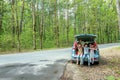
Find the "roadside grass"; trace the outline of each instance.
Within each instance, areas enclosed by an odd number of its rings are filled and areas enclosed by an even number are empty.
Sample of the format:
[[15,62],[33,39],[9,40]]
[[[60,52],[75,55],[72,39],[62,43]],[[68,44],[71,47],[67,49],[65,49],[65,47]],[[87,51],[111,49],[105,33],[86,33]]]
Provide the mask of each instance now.
[[[106,67],[110,68],[114,72],[112,75],[106,75],[106,77],[105,80],[120,80],[120,47],[115,47],[108,50],[106,50],[106,52],[103,52],[103,53],[109,53],[107,54],[108,56],[105,58],[105,61],[106,61]],[[110,54],[109,54],[110,53]]]
[[120,47],[117,47],[117,49],[120,49]]
[[110,70],[114,70],[115,74],[117,74],[117,76],[109,76],[105,79],[108,80],[120,80],[120,56],[112,56],[108,59],[108,64],[106,65],[110,68],[112,69]]
[[116,80],[114,76],[108,76],[107,75],[106,80]]
[[107,80],[120,80],[120,78],[116,78],[113,76],[108,76],[104,79]]
[[1,50],[0,48],[0,55],[9,54],[24,53],[25,51],[26,53],[29,52],[39,51],[46,50],[50,50],[59,49],[70,48],[69,45],[68,47],[64,47],[56,48],[58,47],[50,48],[39,49],[33,50],[32,48],[26,49],[22,49],[20,52],[15,48],[8,50]]

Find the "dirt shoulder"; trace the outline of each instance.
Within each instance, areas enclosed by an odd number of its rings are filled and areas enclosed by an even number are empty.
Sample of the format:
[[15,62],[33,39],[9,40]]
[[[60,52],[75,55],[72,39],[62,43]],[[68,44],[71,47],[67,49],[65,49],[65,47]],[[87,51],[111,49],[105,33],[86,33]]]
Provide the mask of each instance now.
[[61,80],[120,80],[120,47],[115,47],[117,48],[112,48],[104,49],[100,50],[101,59],[100,60],[100,64],[98,65],[93,65],[90,67],[89,67],[86,65],[85,65],[82,67],[78,65],[74,64],[76,63],[71,63],[69,62],[66,66],[64,73],[64,74],[61,78]]

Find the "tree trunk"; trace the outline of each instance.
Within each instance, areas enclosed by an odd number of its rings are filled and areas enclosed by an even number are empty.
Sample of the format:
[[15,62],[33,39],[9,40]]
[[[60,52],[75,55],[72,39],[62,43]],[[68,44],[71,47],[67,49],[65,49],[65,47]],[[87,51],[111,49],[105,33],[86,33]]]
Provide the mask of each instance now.
[[32,5],[32,14],[33,26],[32,24],[33,28],[33,49],[36,50],[36,21],[35,8],[35,2],[33,0]]
[[57,7],[57,0],[55,0],[54,5],[54,37],[56,46],[59,47],[59,32],[58,19],[58,15],[57,10],[58,12]]
[[18,51],[20,52],[21,51],[20,48],[20,34],[19,25],[18,14],[18,10],[17,9],[18,5],[17,0],[16,1],[16,9],[15,7],[16,11],[16,25],[17,35],[18,47]]
[[0,2],[0,35],[2,31],[2,24],[3,12],[3,3],[5,2],[1,1]]
[[67,46],[69,43],[69,0],[67,0]]
[[75,12],[75,17],[74,28],[74,35],[76,35],[76,14]]
[[[59,34],[60,36],[59,31],[59,21],[58,17],[59,19],[58,15],[60,15],[59,12],[60,14],[59,8],[59,6],[57,12],[57,17],[55,18],[57,18],[56,22],[57,32],[57,47],[61,46],[59,44],[60,41],[59,40]],[[59,0],[58,1],[58,6],[59,4]],[[56,2],[56,4],[57,4],[57,3]]]
[[118,16],[118,24],[119,28],[118,32],[119,40],[120,38],[120,0],[116,0],[116,5]]
[[11,11],[12,15],[12,23],[11,21],[12,25],[12,36],[13,42],[12,43],[12,47],[15,48],[15,2],[16,1],[12,0],[12,4],[11,7],[12,13]]
[[[74,35],[76,35],[76,15],[77,17],[76,13],[77,13],[75,10],[74,15]],[[75,3],[74,7],[75,5],[74,9],[76,10],[76,0],[74,0],[74,5]]]
[[20,27],[20,34],[22,32],[22,28],[23,20],[24,8],[24,0],[22,0],[22,9],[21,14]]
[[40,27],[40,47],[42,50],[43,46],[43,33],[44,21],[44,0],[42,0],[42,14]]

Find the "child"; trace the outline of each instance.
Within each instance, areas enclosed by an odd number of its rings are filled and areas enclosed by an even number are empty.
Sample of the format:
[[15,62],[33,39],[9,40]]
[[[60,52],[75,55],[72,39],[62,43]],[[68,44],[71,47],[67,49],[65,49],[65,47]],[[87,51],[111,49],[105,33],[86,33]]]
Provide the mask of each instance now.
[[82,56],[83,52],[82,43],[81,45],[78,41],[77,45],[78,51],[77,63],[78,65],[79,59],[80,57],[80,64],[82,64]]
[[85,42],[84,47],[84,51],[83,60],[86,56],[88,60],[88,66],[90,66],[90,61],[89,48],[88,46]]
[[91,61],[93,65],[94,63],[94,53],[95,49],[93,44],[90,44],[90,63]]
[[84,54],[88,54],[89,52],[89,48],[87,44],[85,42],[84,47]]

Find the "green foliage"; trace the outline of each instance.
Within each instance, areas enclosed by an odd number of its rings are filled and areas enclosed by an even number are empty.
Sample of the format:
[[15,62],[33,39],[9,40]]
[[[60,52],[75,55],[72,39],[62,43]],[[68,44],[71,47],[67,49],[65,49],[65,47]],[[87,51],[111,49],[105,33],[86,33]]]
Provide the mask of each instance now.
[[107,79],[105,80],[116,80],[114,76],[109,76],[105,78]]
[[116,78],[113,76],[107,76],[105,80],[120,80],[120,78]]
[[[42,0],[34,0],[36,7],[35,5],[36,27],[36,33],[33,33],[33,21],[32,16],[33,18],[32,11],[32,1],[30,0],[25,0],[24,10],[23,15],[23,20],[22,31],[20,34],[20,45],[21,49],[32,49],[33,47],[33,35],[36,34],[36,45],[39,50],[40,48],[40,30],[41,32],[40,26],[43,25],[43,31],[42,36],[43,44],[43,48],[53,48],[57,47],[56,42],[58,40],[57,38],[56,40],[54,35],[58,32],[55,33],[55,29],[57,24],[59,26],[57,30],[59,31],[59,42],[60,47],[65,47],[72,46],[74,39],[75,27],[76,29],[76,34],[97,34],[98,36],[97,42],[100,43],[106,43],[117,42],[118,40],[118,33],[119,31],[118,26],[117,13],[116,8],[116,4],[115,0],[84,0],[86,1],[80,0],[57,0],[57,3],[55,4],[55,0],[44,0],[44,16],[42,14],[43,10],[42,9]],[[5,4],[3,5],[0,4],[0,10],[2,11],[3,9],[3,12],[1,12],[3,14],[2,19],[0,16],[0,21],[3,21],[0,24],[0,25],[2,28],[2,30],[0,30],[0,51],[6,51],[14,49],[17,49],[18,45],[17,34],[17,28],[16,23],[17,25],[16,14],[18,17],[18,25],[20,25],[21,15],[21,11],[22,1],[18,0],[14,0],[15,2],[14,7],[11,1],[5,1],[5,0],[1,2],[0,3],[3,3]],[[68,39],[69,37],[69,42],[67,45],[67,26],[69,26]],[[56,10],[57,14],[56,15],[56,20],[55,17],[55,7],[56,5]],[[43,24],[41,23],[42,19],[41,20],[42,16],[43,16]],[[67,14],[69,18],[68,20],[67,18]],[[17,9],[17,15],[16,12],[15,12]],[[13,31],[13,27],[15,28]],[[68,14],[67,12],[68,10]],[[14,34],[13,32],[14,30]]]
[[32,38],[31,34],[32,36],[32,30],[30,29],[26,29],[28,30],[23,31],[20,38],[21,43],[20,41],[21,45],[21,48],[26,49],[32,49],[32,42],[33,42]]
[[[13,41],[11,35],[2,35],[2,37],[0,41],[1,41],[0,46],[1,46],[0,50],[1,52],[11,50],[12,47],[13,49]],[[14,46],[16,46],[15,44]]]

